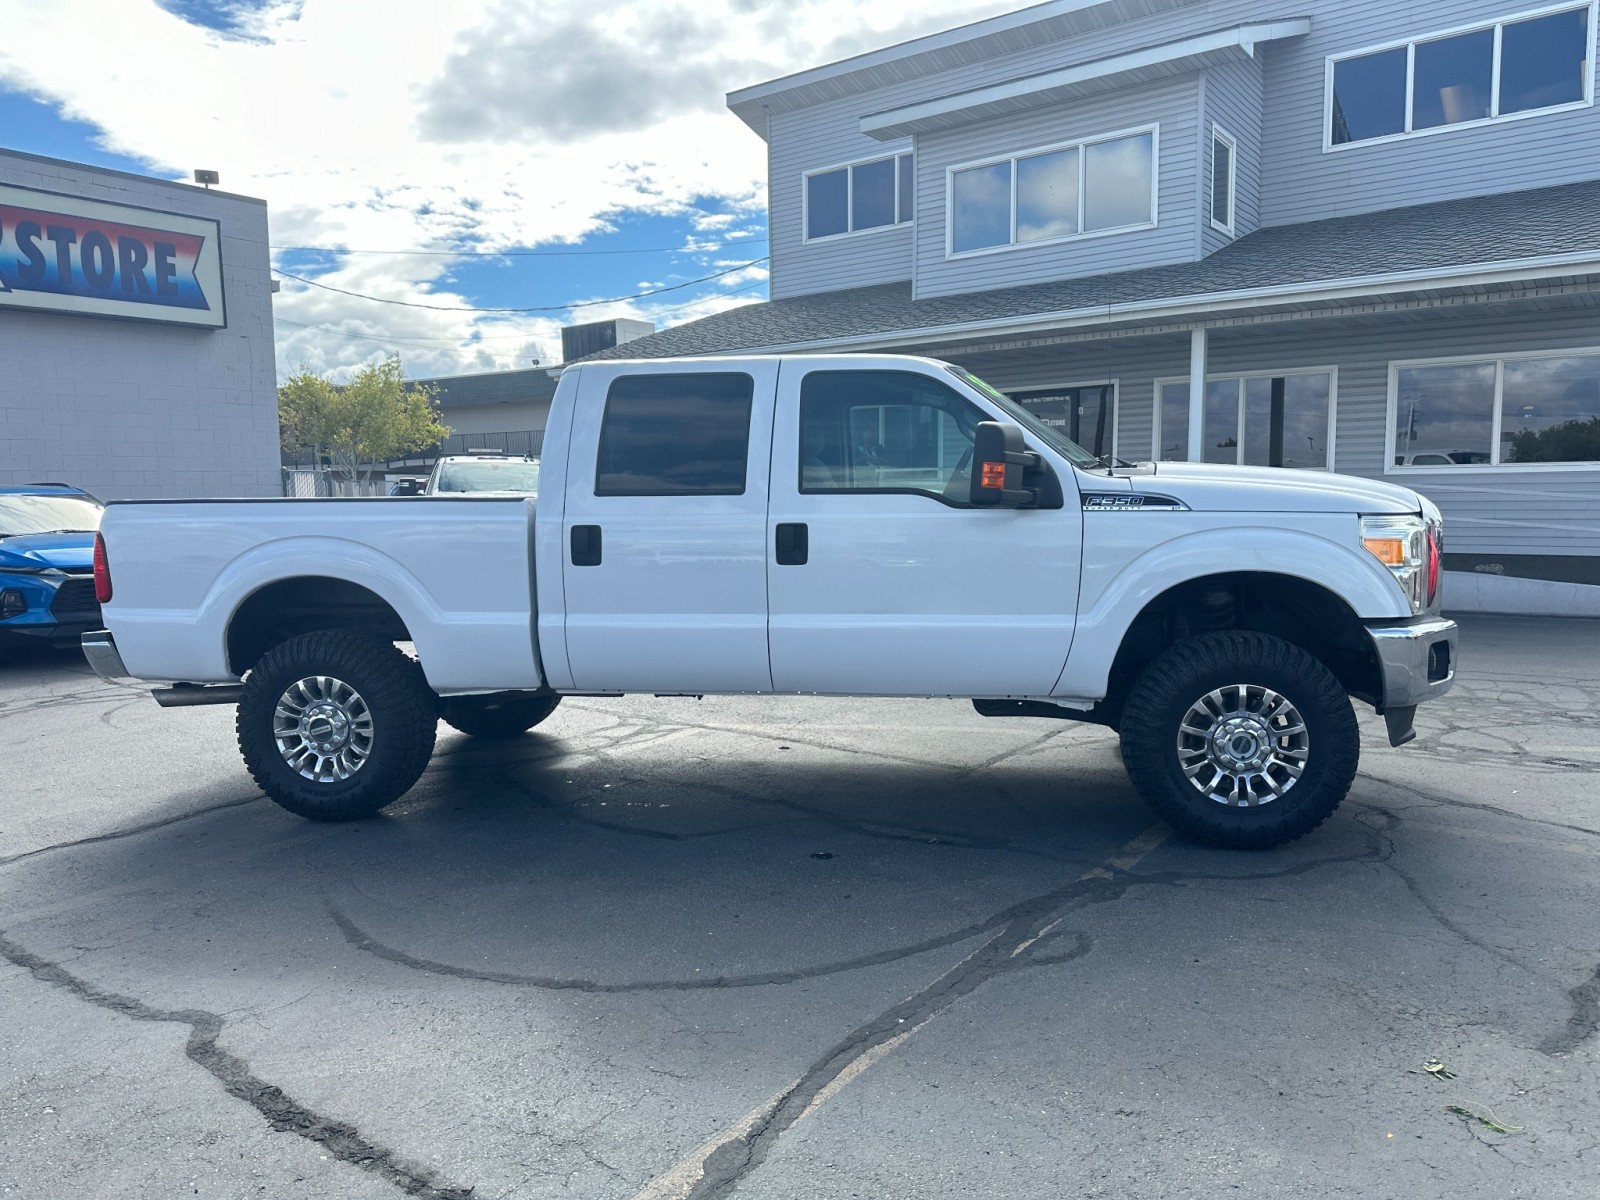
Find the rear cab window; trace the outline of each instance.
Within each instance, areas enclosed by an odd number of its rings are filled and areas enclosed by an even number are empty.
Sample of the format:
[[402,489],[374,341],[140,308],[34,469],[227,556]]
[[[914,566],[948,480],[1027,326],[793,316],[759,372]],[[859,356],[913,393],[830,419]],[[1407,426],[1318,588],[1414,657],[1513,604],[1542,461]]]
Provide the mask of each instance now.
[[754,382],[750,374],[730,372],[618,376],[610,385],[601,424],[595,487],[595,496],[714,496],[743,495],[746,489]]

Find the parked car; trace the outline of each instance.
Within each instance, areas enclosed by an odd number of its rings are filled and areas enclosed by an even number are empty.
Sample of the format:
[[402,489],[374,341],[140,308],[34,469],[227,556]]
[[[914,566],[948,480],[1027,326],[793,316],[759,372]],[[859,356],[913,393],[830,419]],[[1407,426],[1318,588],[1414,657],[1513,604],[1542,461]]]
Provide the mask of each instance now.
[[537,496],[541,460],[525,456],[497,454],[474,454],[442,457],[438,460],[423,489],[423,495],[488,494]]
[[[252,777],[281,806],[312,819],[348,819],[376,812],[411,788],[429,761],[439,718],[472,737],[514,737],[549,717],[566,694],[967,696],[981,715],[1091,721],[1118,729],[1131,782],[1165,820],[1199,840],[1238,848],[1276,845],[1307,833],[1333,812],[1353,783],[1362,739],[1351,700],[1375,706],[1395,747],[1413,739],[1415,707],[1449,692],[1456,673],[1457,626],[1440,615],[1442,521],[1438,508],[1413,490],[1356,477],[1202,464],[1131,465],[1092,455],[963,369],[927,358],[824,355],[576,364],[564,371],[552,402],[551,486],[536,504],[518,495],[359,505],[323,500],[113,504],[95,562],[109,630],[85,636],[85,653],[101,675],[156,680],[162,705],[237,704],[239,746]],[[878,432],[892,477],[848,457],[863,427]],[[505,471],[481,461],[440,466]]]
[[1465,450],[1425,450],[1395,455],[1396,466],[1442,466],[1484,464],[1490,463],[1490,456],[1487,451]]
[[101,615],[93,579],[94,542],[104,506],[88,492],[61,483],[0,486],[0,642],[29,637],[60,645],[76,645],[82,633],[100,628]]

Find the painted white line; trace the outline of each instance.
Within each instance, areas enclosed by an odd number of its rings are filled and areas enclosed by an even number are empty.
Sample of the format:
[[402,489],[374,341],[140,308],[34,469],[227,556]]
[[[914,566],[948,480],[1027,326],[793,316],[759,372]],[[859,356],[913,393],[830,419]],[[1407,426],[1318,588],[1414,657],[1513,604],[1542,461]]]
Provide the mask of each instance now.
[[[747,1134],[804,1080],[797,1079],[706,1141],[630,1199],[635,1200],[684,1200],[703,1177],[706,1160],[720,1147]],[[848,1085],[930,1023],[939,1014],[932,1014],[882,1043],[867,1048],[845,1065],[828,1084],[821,1088],[792,1124],[798,1125]],[[1111,857],[1077,877],[1078,882],[1096,878],[1113,878],[1112,869],[1127,871],[1165,841],[1172,831],[1167,825],[1156,822],[1118,849]],[[1015,957],[1066,921],[1062,917],[1013,950],[1010,957]],[[943,974],[941,979],[957,972],[991,943],[987,942]]]

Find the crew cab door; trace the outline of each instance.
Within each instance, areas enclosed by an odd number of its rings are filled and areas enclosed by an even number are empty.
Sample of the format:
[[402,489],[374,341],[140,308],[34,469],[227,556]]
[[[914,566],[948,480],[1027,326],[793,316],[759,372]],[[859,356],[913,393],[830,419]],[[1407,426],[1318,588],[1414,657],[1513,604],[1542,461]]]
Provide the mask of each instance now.
[[1083,516],[1070,472],[1063,472],[1064,508],[975,508],[968,503],[968,470],[975,425],[1002,417],[984,411],[933,369],[841,369],[788,360],[780,377],[772,469],[768,581],[773,685],[777,691],[909,695],[1041,696],[1052,692],[1071,646],[1079,584]]
[[719,370],[714,362],[650,364],[648,368],[584,368],[568,444],[562,537],[566,648],[575,690],[697,693],[770,691],[772,685],[767,653],[766,514],[776,360]]

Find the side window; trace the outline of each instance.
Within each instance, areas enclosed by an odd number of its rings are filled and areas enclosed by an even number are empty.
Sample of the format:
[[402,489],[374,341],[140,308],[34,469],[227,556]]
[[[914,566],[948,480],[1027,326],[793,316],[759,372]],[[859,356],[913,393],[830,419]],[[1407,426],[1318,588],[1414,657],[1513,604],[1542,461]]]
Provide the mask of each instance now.
[[595,493],[599,496],[741,495],[745,491],[754,380],[745,373],[623,375],[614,380],[608,392],[600,434]]
[[800,401],[801,459],[799,473],[800,492],[921,492],[961,506],[967,504],[968,472],[976,424],[986,417],[965,399],[937,380],[912,372],[876,371],[812,371],[802,381]]

